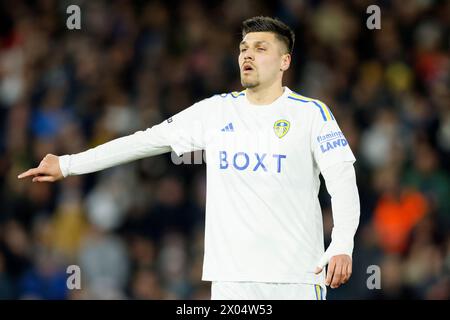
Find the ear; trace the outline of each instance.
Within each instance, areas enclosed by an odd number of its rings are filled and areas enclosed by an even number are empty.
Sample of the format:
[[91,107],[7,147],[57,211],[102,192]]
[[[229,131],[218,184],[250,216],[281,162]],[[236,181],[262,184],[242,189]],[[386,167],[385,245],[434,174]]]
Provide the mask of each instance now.
[[290,67],[291,59],[291,55],[289,54],[283,54],[282,56],[280,68],[280,71],[285,71]]

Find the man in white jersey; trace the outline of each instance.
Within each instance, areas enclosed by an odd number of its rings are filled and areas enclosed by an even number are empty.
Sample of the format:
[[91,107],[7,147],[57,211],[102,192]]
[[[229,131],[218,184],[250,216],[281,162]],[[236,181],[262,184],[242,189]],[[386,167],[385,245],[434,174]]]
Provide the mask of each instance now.
[[[359,221],[359,200],[354,168],[354,156],[330,109],[320,101],[302,96],[282,85],[283,73],[289,68],[295,36],[291,29],[279,20],[266,17],[256,17],[244,21],[238,61],[244,91],[212,96],[197,103],[159,124],[77,154],[58,156],[48,154],[38,166],[21,174],[19,178],[33,176],[33,182],[53,182],[68,176],[89,173],[131,161],[172,151],[178,155],[196,150],[205,150],[207,163],[207,186],[204,263],[202,280],[212,282],[211,299],[325,299],[326,285],[336,288],[348,281],[352,271],[353,240]],[[321,209],[318,198],[321,172],[331,197],[334,224],[331,243],[325,252]],[[323,268],[329,263],[326,276]]]

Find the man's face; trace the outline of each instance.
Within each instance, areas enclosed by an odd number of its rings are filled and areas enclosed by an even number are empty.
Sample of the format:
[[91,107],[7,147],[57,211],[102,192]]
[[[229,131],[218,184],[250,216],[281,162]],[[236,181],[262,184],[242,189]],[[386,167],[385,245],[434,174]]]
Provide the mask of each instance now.
[[252,88],[269,85],[276,81],[289,66],[290,60],[290,55],[286,53],[285,45],[281,41],[277,39],[274,33],[270,32],[252,32],[245,35],[239,47],[240,51],[238,60],[240,69],[241,83],[244,88]]

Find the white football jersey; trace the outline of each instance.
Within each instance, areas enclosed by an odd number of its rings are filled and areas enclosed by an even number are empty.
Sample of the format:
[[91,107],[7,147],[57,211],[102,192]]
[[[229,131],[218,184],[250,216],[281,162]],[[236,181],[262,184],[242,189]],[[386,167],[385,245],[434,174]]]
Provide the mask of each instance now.
[[270,105],[250,105],[244,91],[214,96],[199,102],[152,128],[154,136],[162,140],[155,144],[168,145],[179,155],[196,150],[205,150],[207,166],[207,188],[205,244],[203,280],[216,281],[244,281],[324,284],[324,271],[319,275],[314,274],[315,268],[324,251],[322,215],[318,197],[320,183],[319,176],[320,171],[341,162],[354,162],[355,158],[333,115],[327,106],[320,101],[304,97],[284,86],[284,93]]

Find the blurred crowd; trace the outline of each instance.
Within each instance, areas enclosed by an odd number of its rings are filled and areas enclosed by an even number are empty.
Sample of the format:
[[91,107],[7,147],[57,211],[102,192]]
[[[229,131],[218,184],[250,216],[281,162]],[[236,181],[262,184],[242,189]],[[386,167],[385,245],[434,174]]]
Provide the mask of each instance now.
[[[77,153],[113,139],[154,125],[200,100],[214,94],[241,90],[237,60],[241,21],[256,15],[276,16],[296,30],[296,41],[291,68],[285,76],[285,85],[306,96],[320,99],[331,108],[357,159],[356,167],[361,204],[361,221],[355,240],[352,279],[338,290],[328,289],[328,299],[450,299],[450,32],[450,2],[435,0],[387,1],[281,0],[277,1],[207,0],[163,1],[101,1],[13,0],[0,3],[0,299],[210,299],[210,283],[201,281],[203,254],[205,191],[205,165],[174,165],[170,154],[144,159],[88,175],[70,177],[54,184],[17,180],[18,173],[37,165],[47,153],[59,155]],[[329,244],[332,224],[331,201],[323,185],[320,192],[326,238]],[[366,29],[367,7],[375,2],[381,7],[381,30]],[[81,30],[68,30],[66,7],[77,3],[81,9]],[[81,290],[67,290],[68,265],[79,265],[81,272]],[[381,273],[380,289],[368,289],[369,266],[378,266]]]

